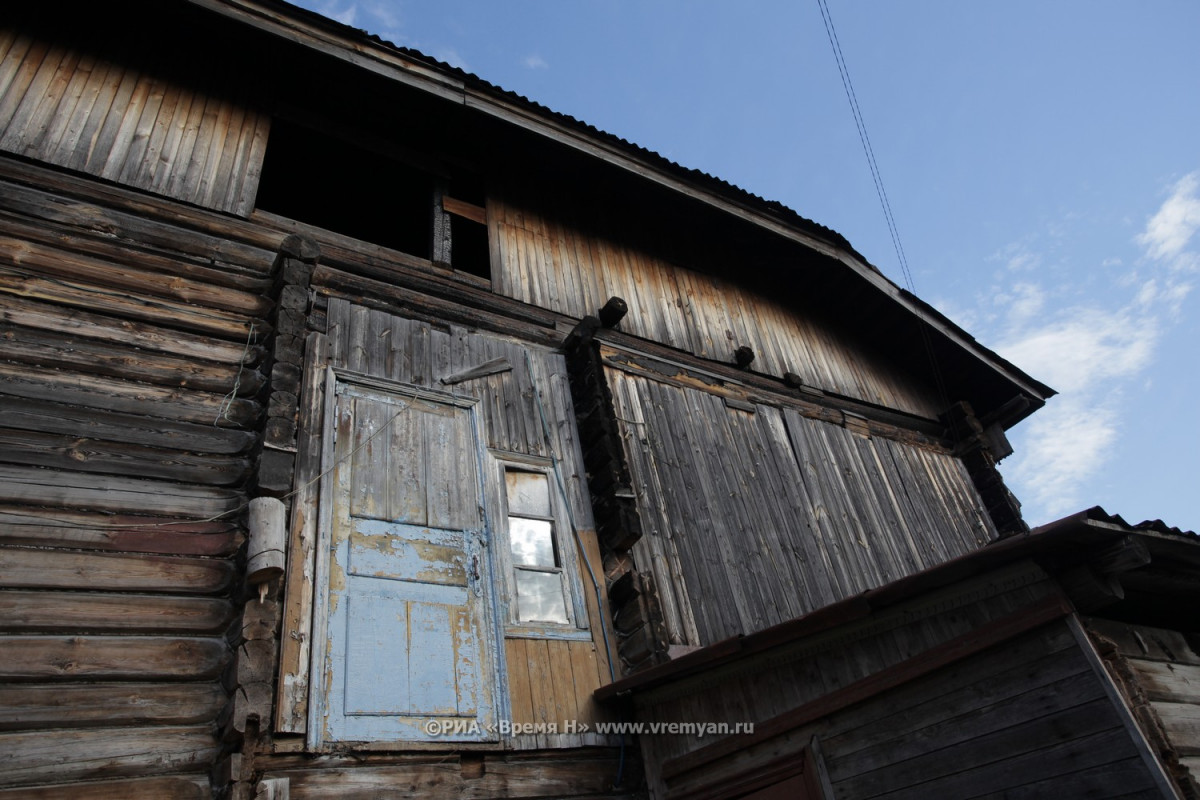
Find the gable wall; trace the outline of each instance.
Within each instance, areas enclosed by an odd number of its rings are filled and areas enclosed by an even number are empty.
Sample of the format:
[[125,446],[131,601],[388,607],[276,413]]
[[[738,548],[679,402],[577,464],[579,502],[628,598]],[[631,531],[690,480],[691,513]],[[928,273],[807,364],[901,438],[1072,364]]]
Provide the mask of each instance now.
[[252,208],[269,127],[269,117],[226,99],[214,97],[90,54],[5,29],[0,31],[0,149],[212,209],[246,216]]
[[[503,199],[489,199],[489,233],[493,250],[493,288],[501,294],[578,318],[595,313],[612,296],[622,297],[630,307],[620,330],[714,361],[731,364],[736,348],[748,345],[755,353],[752,370],[781,378],[787,371],[798,375],[808,386],[933,419],[945,408],[934,392],[899,374],[823,322],[796,310],[804,290],[804,273],[796,266],[793,280],[780,282],[777,296],[767,297],[723,279],[674,264],[623,243],[586,232],[567,219]],[[729,264],[730,271],[736,273],[739,265]]]

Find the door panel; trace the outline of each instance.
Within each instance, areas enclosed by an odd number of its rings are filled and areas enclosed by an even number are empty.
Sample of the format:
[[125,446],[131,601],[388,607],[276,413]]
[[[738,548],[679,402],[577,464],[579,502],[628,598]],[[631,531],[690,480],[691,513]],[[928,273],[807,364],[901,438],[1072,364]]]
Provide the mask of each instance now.
[[454,726],[453,732],[436,737],[437,741],[495,741],[494,633],[486,599],[490,597],[475,421],[473,407],[339,383],[336,402],[337,435],[332,482],[324,740],[329,741],[432,741],[424,726],[431,718]]

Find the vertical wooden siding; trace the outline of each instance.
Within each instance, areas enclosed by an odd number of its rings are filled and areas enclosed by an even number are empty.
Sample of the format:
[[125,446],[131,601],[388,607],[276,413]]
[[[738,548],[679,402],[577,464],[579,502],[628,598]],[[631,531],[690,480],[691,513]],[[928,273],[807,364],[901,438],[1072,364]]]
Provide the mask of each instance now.
[[252,209],[266,143],[270,118],[224,99],[215,98],[85,53],[33,39],[8,28],[0,31],[0,149],[212,209],[247,216]]
[[995,533],[960,462],[950,455],[879,438],[866,438],[841,427],[760,403],[752,413],[726,406],[721,397],[607,369],[647,533],[633,549],[640,568],[653,570],[673,643],[703,645],[770,626],[961,555],[989,541]]
[[590,235],[531,209],[517,208],[500,198],[489,198],[490,235],[494,243],[493,288],[501,294],[578,318],[596,312],[613,294],[627,300],[630,311],[620,325],[624,331],[723,363],[732,362],[734,349],[745,344],[755,350],[754,370],[779,377],[788,371],[798,374],[808,385],[892,408],[933,417],[942,409],[934,395],[909,381],[816,320],[803,316],[781,301],[801,287],[780,286],[779,298],[766,298],[733,283],[672,264],[623,244]]
[[[441,387],[440,380],[501,357],[508,360],[512,370],[442,387],[446,391],[479,399],[487,447],[493,450],[549,458],[540,413],[545,412],[554,456],[559,460],[572,515],[598,580],[604,585],[583,474],[563,356],[550,351],[453,325],[447,329],[330,298],[327,324],[333,366],[407,385]],[[564,720],[594,721],[599,713],[590,693],[611,679],[600,626],[605,624],[581,556],[579,566],[593,641],[578,641],[508,637],[504,644],[512,712],[506,718],[519,723],[556,722],[561,726]],[[517,748],[564,747],[607,742],[601,736],[561,735],[516,737],[512,744]],[[543,407],[539,409],[534,392],[541,392]]]
[[[214,724],[229,698],[219,679],[231,655],[225,635],[233,617],[234,555],[244,535],[237,516],[223,516],[243,506],[261,406],[245,397],[264,383],[256,331],[264,331],[273,253],[133,214],[116,204],[67,198],[6,181],[0,184],[0,554],[0,784],[23,796],[199,797],[208,795],[208,773],[219,750]],[[87,192],[90,182],[66,179],[75,193]],[[78,781],[119,778],[109,789]],[[28,787],[71,783],[55,790]]]

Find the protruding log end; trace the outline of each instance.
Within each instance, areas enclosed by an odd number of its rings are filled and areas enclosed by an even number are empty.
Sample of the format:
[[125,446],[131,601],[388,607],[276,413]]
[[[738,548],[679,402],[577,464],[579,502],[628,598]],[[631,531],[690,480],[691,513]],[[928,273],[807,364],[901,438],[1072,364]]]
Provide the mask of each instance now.
[[624,317],[628,311],[627,303],[617,295],[609,298],[603,307],[599,312],[599,318],[603,326],[607,328],[614,328]]

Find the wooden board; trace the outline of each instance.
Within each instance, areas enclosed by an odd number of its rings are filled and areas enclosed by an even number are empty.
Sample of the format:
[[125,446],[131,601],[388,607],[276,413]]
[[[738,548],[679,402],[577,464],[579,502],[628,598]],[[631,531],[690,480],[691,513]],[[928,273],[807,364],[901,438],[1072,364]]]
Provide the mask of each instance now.
[[[26,50],[10,49],[0,67],[14,76],[0,90],[0,121],[0,149],[71,168],[209,208],[246,215],[250,210],[264,151],[268,118],[225,100],[207,98],[134,69],[91,58],[75,50],[39,43]],[[194,134],[175,140],[170,148],[164,148],[167,130],[198,125]],[[194,121],[190,111],[199,104],[214,111]]]

